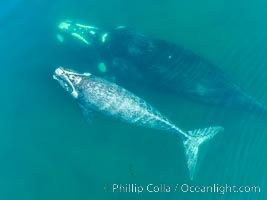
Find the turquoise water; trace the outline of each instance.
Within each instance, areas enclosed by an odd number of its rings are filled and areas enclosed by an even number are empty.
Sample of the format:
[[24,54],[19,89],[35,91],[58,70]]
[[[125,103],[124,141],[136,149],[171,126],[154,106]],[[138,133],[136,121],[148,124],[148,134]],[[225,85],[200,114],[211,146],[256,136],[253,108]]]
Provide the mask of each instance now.
[[[201,1],[191,0],[143,1],[139,0],[85,1],[43,1],[17,0],[17,1],[0,1],[0,53],[1,91],[0,140],[0,199],[7,200],[30,199],[63,199],[67,200],[94,199],[235,199],[266,199],[267,175],[266,145],[267,139],[266,118],[253,115],[251,113],[199,104],[173,95],[141,90],[140,95],[185,130],[189,130],[210,125],[222,125],[226,130],[202,148],[194,182],[189,180],[181,141],[171,135],[156,131],[129,125],[98,115],[92,124],[86,124],[75,102],[52,78],[52,72],[59,65],[77,69],[90,71],[90,65],[62,51],[56,39],[56,28],[59,22],[66,19],[74,19],[99,26],[111,27],[123,24],[152,36],[165,39],[184,46],[207,58],[224,70],[232,79],[240,83],[243,89],[267,106],[267,52],[267,2],[262,0],[248,1]],[[163,193],[127,193],[111,192],[112,184],[132,184],[143,185],[164,183],[171,186],[176,184],[207,185],[217,184],[226,185],[253,185],[262,187],[260,193],[186,193],[179,192]],[[107,185],[108,191],[104,191],[103,187]]]

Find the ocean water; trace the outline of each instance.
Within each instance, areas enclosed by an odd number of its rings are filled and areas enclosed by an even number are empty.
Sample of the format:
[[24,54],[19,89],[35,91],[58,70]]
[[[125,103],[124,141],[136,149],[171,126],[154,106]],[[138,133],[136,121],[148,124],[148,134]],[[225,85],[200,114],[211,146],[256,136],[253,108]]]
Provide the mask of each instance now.
[[[182,143],[172,135],[153,130],[128,125],[99,115],[89,124],[85,122],[74,100],[52,78],[53,70],[60,65],[82,71],[90,71],[90,64],[83,61],[83,53],[74,56],[61,48],[56,38],[58,23],[66,19],[73,19],[98,26],[112,27],[118,25],[125,25],[151,36],[165,39],[171,42],[183,45],[213,62],[224,71],[246,91],[267,106],[267,2],[263,0],[248,1],[210,0],[203,1],[191,0],[142,1],[138,0],[86,0],[66,1],[1,0],[0,5],[0,53],[1,91],[0,106],[0,200],[47,200],[62,199],[66,200],[105,199],[167,199],[190,199],[262,200],[267,199],[267,146],[267,133],[266,118],[239,110],[221,108],[190,101],[186,98],[154,91],[141,90],[139,94],[182,128],[188,130],[211,125],[222,125],[226,130],[202,147],[194,181],[189,181]],[[145,187],[149,184],[159,185],[164,184],[171,186],[186,184],[198,186],[213,185],[261,186],[261,193],[238,193],[230,192],[223,194],[219,192],[210,193],[182,192],[148,192],[136,193],[112,191],[113,184],[134,184]]]

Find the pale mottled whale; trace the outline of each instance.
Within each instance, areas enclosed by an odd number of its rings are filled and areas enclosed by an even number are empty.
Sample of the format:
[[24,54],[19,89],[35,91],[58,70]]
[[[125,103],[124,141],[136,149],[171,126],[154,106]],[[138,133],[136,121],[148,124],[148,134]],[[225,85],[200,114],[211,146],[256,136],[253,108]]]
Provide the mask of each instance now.
[[[117,27],[108,31],[92,26],[88,26],[70,21],[66,21],[59,24],[59,33],[57,36],[61,42],[73,46],[80,47],[84,53],[89,55],[98,52],[99,56],[95,56],[98,60],[98,69],[100,73],[114,77],[117,82],[127,88],[130,83],[139,83],[150,86],[154,89],[161,89],[186,96],[196,101],[214,104],[234,107],[267,114],[266,108],[254,98],[242,91],[238,84],[233,81],[227,76],[221,70],[206,59],[183,47],[160,39],[154,39],[130,30],[122,26]],[[88,60],[89,65],[92,60]],[[90,71],[95,70],[90,67]]]
[[182,139],[184,146],[190,178],[193,179],[198,156],[199,146],[212,138],[219,132],[223,130],[223,128],[219,126],[211,127],[189,131],[184,131],[175,125],[158,111],[144,100],[134,94],[114,83],[106,81],[105,79],[99,78],[88,73],[81,74],[61,67],[56,69],[53,76],[65,90],[75,98],[82,109],[83,113],[98,112],[110,117],[112,117],[125,122],[136,125],[165,131],[174,134]]

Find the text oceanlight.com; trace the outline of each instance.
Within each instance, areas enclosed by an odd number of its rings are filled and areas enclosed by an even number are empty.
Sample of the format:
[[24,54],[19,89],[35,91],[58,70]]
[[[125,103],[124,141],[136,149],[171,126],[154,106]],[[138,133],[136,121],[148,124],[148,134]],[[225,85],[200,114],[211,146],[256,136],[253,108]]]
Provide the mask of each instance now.
[[226,193],[258,193],[262,192],[260,186],[248,186],[250,185],[245,186],[227,185],[229,184],[222,185],[218,184],[206,185],[201,185],[179,184],[174,185],[162,184],[149,184],[145,185],[131,184],[112,184],[108,189],[107,187],[107,191],[115,193],[141,193],[145,192],[152,193],[168,193],[172,192],[189,193],[215,193],[222,194],[222,195]]

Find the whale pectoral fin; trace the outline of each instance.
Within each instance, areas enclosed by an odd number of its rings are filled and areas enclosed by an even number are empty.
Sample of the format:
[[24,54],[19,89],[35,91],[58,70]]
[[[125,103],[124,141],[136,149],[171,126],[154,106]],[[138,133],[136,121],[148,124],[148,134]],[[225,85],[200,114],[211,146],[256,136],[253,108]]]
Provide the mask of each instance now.
[[93,110],[90,109],[84,106],[83,104],[79,103],[78,104],[78,105],[86,122],[90,124],[92,123],[94,116],[95,115]]

